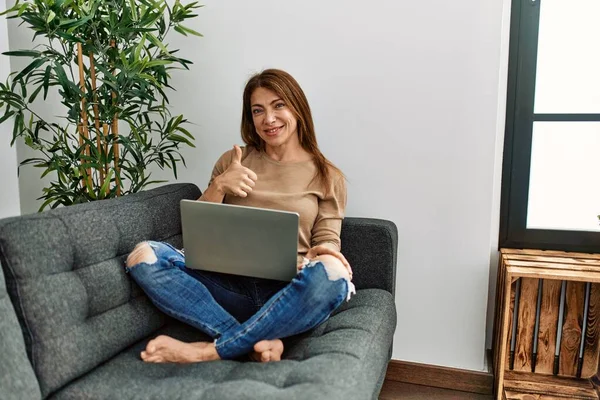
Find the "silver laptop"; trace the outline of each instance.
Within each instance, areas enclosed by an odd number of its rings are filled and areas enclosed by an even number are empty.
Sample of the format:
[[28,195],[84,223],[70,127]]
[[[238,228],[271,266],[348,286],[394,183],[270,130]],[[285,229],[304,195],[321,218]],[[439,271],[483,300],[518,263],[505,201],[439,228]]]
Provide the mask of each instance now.
[[299,213],[189,200],[181,200],[182,229],[186,263],[188,268],[285,281],[291,281],[297,273],[297,254]]

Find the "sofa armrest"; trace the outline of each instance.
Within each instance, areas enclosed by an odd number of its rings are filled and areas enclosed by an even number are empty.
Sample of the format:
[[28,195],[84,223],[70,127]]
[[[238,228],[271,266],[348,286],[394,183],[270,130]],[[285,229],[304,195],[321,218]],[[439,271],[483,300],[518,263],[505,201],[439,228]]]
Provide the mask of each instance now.
[[357,289],[376,288],[383,289],[395,296],[395,285],[398,239],[397,226],[392,222],[388,220],[346,217],[343,221],[341,235],[342,251],[352,267],[353,271],[353,281]]

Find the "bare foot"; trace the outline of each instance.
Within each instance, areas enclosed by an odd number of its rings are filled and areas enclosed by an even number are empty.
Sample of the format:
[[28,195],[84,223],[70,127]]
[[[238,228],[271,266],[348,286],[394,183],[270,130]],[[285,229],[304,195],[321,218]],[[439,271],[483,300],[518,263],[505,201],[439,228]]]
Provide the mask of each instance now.
[[141,357],[143,361],[153,363],[190,363],[216,360],[220,359],[213,342],[206,342],[186,343],[164,335],[161,335],[150,341],[147,345],[146,350],[141,352]]
[[284,348],[283,342],[279,338],[274,340],[264,340],[259,342],[254,345],[255,352],[251,354],[251,358],[256,361],[263,362],[280,361]]

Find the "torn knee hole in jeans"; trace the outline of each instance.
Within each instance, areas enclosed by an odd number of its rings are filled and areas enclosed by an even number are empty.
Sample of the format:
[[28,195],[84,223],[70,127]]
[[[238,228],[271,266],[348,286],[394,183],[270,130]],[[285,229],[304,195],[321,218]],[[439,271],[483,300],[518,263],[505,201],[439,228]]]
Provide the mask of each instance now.
[[336,281],[340,279],[344,279],[347,283],[348,289],[346,300],[350,300],[352,294],[356,294],[355,286],[350,279],[348,271],[344,265],[340,262],[332,264],[328,262],[324,262],[323,260],[316,260],[308,261],[308,259],[303,259],[307,261],[304,263],[306,267],[314,267],[318,262],[322,264],[327,276],[330,281]]
[[152,264],[157,262],[157,257],[155,253],[153,248],[150,243],[145,242],[137,245],[134,249],[129,255],[127,259],[126,264],[130,268],[140,263],[145,263]]

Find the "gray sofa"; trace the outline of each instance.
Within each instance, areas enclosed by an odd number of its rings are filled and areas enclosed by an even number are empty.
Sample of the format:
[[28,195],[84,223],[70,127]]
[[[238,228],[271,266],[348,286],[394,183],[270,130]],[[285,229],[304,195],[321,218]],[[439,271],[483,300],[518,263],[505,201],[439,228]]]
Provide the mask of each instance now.
[[0,277],[0,398],[5,399],[218,399],[377,399],[384,378],[396,322],[394,296],[397,232],[395,225],[389,221],[347,217],[342,228],[343,251],[353,267],[357,293],[327,321],[309,332],[285,340],[284,361],[263,364],[245,360],[221,361],[184,365],[143,363],[138,356],[148,340],[162,333],[188,341],[209,339],[201,333],[172,319],[158,311],[124,271],[123,262],[136,243],[146,239],[166,241],[181,247],[180,199],[197,199],[201,192],[192,184],[173,184],[116,199],[73,206],[0,221],[0,261],[3,273]]

